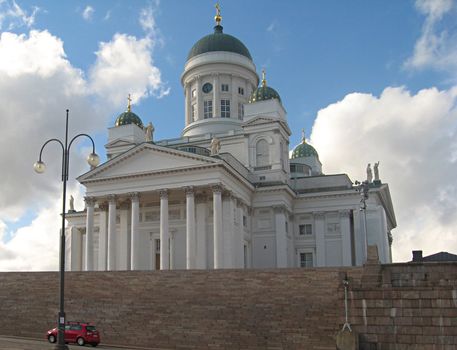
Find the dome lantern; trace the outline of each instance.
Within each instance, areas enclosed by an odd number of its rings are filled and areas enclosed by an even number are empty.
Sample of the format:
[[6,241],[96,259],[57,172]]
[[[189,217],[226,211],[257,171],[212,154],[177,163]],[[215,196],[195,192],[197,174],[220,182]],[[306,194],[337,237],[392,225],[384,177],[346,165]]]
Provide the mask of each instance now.
[[129,94],[127,99],[128,101],[127,110],[119,115],[115,121],[115,125],[116,127],[124,125],[134,124],[141,128],[142,130],[144,127],[141,118],[137,115],[131,111],[131,95]]

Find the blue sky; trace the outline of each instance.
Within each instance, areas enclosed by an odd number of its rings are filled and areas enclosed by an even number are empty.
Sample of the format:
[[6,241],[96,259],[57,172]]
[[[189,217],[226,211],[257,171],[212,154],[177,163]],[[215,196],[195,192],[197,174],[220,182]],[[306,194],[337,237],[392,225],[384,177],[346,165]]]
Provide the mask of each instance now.
[[[312,1],[231,1],[221,1],[224,31],[239,38],[249,49],[258,70],[266,68],[268,84],[278,90],[288,114],[288,122],[293,133],[290,139],[291,148],[300,142],[302,128],[319,153],[326,173],[346,173],[354,180],[363,178],[366,164],[380,160],[382,179],[390,185],[399,226],[394,232],[394,259],[408,260],[412,249],[424,249],[427,255],[443,249],[457,254],[457,244],[453,236],[455,202],[457,191],[451,173],[455,176],[457,155],[456,132],[457,5],[449,0],[385,1],[340,0]],[[127,93],[132,93],[135,101],[133,109],[144,121],[154,123],[156,139],[179,137],[184,125],[184,104],[180,78],[190,48],[201,37],[212,32],[214,24],[214,1],[22,1],[0,0],[0,102],[4,106],[0,118],[4,120],[0,156],[3,162],[15,164],[7,169],[5,190],[0,195],[0,270],[57,268],[57,250],[50,247],[45,259],[39,252],[29,253],[41,246],[54,247],[57,237],[53,231],[59,225],[49,224],[58,213],[60,188],[56,150],[49,150],[49,172],[39,178],[30,171],[40,146],[47,138],[62,135],[65,108],[71,109],[71,132],[87,132],[96,137],[98,153],[103,157],[107,134],[106,128],[112,126],[117,115],[125,110]],[[72,161],[70,189],[81,207],[83,193],[73,179],[86,169],[83,159],[88,144],[79,144]]]

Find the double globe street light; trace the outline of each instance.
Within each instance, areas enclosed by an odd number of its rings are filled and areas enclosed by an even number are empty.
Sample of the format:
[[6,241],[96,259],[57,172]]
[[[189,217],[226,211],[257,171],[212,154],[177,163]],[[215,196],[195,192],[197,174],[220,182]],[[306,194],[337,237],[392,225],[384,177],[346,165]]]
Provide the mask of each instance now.
[[41,148],[38,161],[34,165],[34,170],[40,174],[44,172],[46,168],[45,164],[42,160],[42,154],[43,150],[47,144],[53,141],[59,143],[62,148],[62,178],[63,186],[62,225],[60,235],[60,248],[59,255],[60,259],[59,270],[59,283],[60,287],[59,298],[58,329],[58,340],[55,349],[58,350],[69,350],[65,343],[64,335],[65,325],[64,298],[64,284],[65,262],[65,238],[66,200],[66,187],[69,171],[69,153],[72,143],[78,138],[83,136],[89,138],[92,143],[92,153],[87,157],[87,161],[92,168],[96,167],[99,164],[100,160],[99,156],[95,153],[95,144],[93,139],[89,135],[82,133],[75,136],[68,142],[68,121],[69,111],[67,108],[66,113],[66,122],[65,139],[64,143],[58,139],[53,138],[46,141]]

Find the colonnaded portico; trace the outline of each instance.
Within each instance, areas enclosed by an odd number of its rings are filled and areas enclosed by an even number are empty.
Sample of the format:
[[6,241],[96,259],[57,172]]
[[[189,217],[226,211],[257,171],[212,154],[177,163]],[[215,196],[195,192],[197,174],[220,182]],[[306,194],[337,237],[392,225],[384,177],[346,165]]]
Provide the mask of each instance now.
[[[81,239],[84,253],[79,260],[80,269],[88,271],[95,270],[126,270],[159,269],[164,270],[178,268],[197,269],[220,268],[239,268],[247,265],[245,252],[250,244],[246,224],[249,207],[242,199],[236,197],[220,183],[198,187],[190,186],[146,192],[134,192],[123,194],[112,194],[102,197],[85,197],[85,227],[69,226],[69,238],[75,240]],[[74,261],[78,245],[73,244],[74,251],[70,252]],[[151,249],[144,249],[149,242]],[[180,249],[183,242],[186,249]]]

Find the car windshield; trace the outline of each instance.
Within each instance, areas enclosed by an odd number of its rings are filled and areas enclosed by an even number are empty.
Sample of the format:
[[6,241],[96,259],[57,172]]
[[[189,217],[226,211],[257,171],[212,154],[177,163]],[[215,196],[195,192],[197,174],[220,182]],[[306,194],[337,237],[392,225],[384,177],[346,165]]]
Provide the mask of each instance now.
[[92,326],[86,326],[87,331],[96,331],[96,327],[91,325]]

